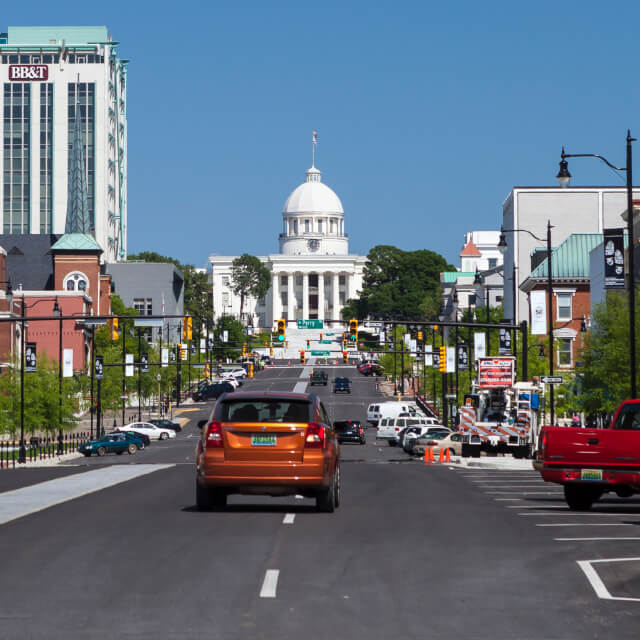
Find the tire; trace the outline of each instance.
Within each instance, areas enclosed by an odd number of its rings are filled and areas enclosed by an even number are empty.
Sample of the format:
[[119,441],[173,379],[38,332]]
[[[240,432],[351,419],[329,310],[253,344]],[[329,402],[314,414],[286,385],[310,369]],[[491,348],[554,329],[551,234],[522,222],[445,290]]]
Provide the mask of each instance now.
[[169,436],[166,432],[162,432],[159,439],[161,440],[165,440],[169,438]]
[[391,448],[392,447],[396,446],[396,443],[392,440],[388,440],[388,444]]
[[85,452],[87,453],[82,454],[86,457],[91,457],[91,452]]
[[364,439],[363,438],[360,442],[361,445],[365,445],[366,444],[366,440]]
[[100,456],[104,456],[106,453],[106,449],[104,446],[100,446],[97,450],[97,455]]
[[125,452],[121,451],[116,451],[117,456],[118,455],[121,455]]
[[594,502],[598,500],[602,495],[603,491],[596,487],[589,487],[577,485],[567,484],[564,488],[565,501],[571,510],[582,511],[588,511]]
[[129,455],[133,455],[137,452],[137,448],[135,444],[134,443],[130,443],[128,447],[128,451]]
[[211,511],[214,507],[214,503],[213,494],[210,488],[201,486],[196,480],[196,506],[199,511]]
[[328,488],[318,493],[316,497],[316,509],[318,512],[333,513],[340,500],[339,475],[339,466],[337,465],[333,472],[330,484]]

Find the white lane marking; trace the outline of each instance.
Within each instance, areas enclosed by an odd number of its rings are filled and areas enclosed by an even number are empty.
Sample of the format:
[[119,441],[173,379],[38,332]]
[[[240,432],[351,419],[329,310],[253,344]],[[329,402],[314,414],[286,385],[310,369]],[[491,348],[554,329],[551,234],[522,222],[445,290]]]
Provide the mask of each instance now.
[[621,541],[636,541],[640,540],[640,537],[584,537],[582,538],[554,538],[555,541]]
[[640,561],[640,558],[635,557],[633,558],[617,558],[577,561],[578,566],[582,569],[597,595],[601,599],[626,601],[635,602],[640,602],[640,598],[628,597],[620,597],[611,595],[607,589],[593,566],[595,564],[618,562],[629,562]]
[[279,570],[267,570],[265,575],[260,593],[260,598],[276,598],[276,593],[277,585],[279,574]]
[[544,481],[536,482],[532,479],[522,480],[516,480],[510,479],[506,481],[501,480],[495,481],[491,480],[471,481],[480,486],[492,486],[496,485],[507,486],[519,486],[525,484],[532,484],[544,486]]
[[[543,511],[539,512],[529,512],[516,514],[522,516],[565,516],[570,515],[572,517],[614,517],[630,516],[632,514],[615,512],[572,512],[567,509],[565,512],[552,512],[548,513]],[[635,524],[638,524],[637,520]]]
[[100,469],[72,475],[6,492],[0,494],[0,525],[62,503],[130,480],[156,471],[171,468],[175,464],[119,464]]
[[291,513],[287,513],[284,517],[283,522],[283,524],[294,524],[295,514]]
[[302,500],[304,496],[297,494],[295,495],[295,499]]
[[592,527],[615,526],[632,526],[631,523],[547,523],[543,524],[537,524],[534,526],[541,527],[572,527],[581,526]]
[[498,491],[484,492],[488,495],[500,495],[504,494],[513,495],[563,495],[562,489],[559,491],[533,492],[527,491]]
[[561,509],[567,511],[566,505],[544,505],[546,506],[538,505],[515,505],[511,506],[507,506],[507,508],[516,508],[537,509],[541,510],[546,509]]
[[495,501],[520,501],[523,499],[521,498],[494,498]]

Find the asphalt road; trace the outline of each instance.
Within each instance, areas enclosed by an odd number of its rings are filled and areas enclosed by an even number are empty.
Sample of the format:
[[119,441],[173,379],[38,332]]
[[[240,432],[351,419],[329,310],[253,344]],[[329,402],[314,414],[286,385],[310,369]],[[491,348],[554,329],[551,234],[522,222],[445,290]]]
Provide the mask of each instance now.
[[[207,405],[184,406],[178,416],[188,420],[175,441],[157,443],[133,456],[80,459],[65,468],[0,470],[0,510],[21,486],[37,498],[58,482],[87,481],[107,471],[115,478],[111,485],[0,525],[0,638],[294,639],[510,639],[637,638],[640,615],[640,560],[637,546],[640,539],[640,501],[608,499],[587,515],[568,512],[558,488],[543,483],[534,471],[493,471],[409,461],[400,450],[376,444],[370,429],[366,445],[342,445],[342,506],[333,514],[316,514],[312,500],[292,498],[232,497],[225,512],[199,513],[194,506],[193,452],[198,432],[195,423],[211,410]],[[339,370],[353,379],[352,396],[333,396],[330,387],[312,387],[323,398],[333,419],[365,419],[367,404],[375,398],[374,381],[342,366]],[[293,390],[303,370],[300,365],[263,371],[243,389]],[[119,471],[145,474],[118,482]]]

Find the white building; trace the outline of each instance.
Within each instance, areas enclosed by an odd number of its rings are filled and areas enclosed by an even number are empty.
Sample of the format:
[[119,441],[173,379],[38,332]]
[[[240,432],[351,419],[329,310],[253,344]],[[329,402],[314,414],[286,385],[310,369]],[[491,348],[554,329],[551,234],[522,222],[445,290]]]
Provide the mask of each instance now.
[[[516,276],[517,290],[515,309],[516,321],[531,320],[527,294],[518,287],[532,272],[532,254],[537,250],[546,252],[547,221],[551,221],[551,247],[558,247],[573,233],[602,233],[605,228],[627,227],[621,216],[626,210],[626,187],[606,187],[514,187],[503,203],[503,229],[519,229],[519,232],[504,232],[507,246],[504,258],[504,272],[507,278],[504,285],[504,307],[506,311],[513,308],[513,286],[510,273]],[[639,197],[640,193],[634,189],[634,198]],[[533,268],[541,261],[534,258]],[[534,234],[538,239],[529,234]]]
[[[306,172],[306,181],[296,188],[286,201],[282,215],[282,231],[279,236],[280,253],[259,257],[272,273],[272,287],[263,300],[245,299],[242,319],[249,325],[271,328],[274,322],[281,318],[291,321],[300,319],[341,320],[341,311],[347,300],[356,297],[362,286],[362,275],[366,257],[349,254],[348,239],[344,225],[344,212],[341,201],[334,191],[321,181],[321,172],[314,165]],[[231,286],[232,262],[237,256],[210,255],[208,265],[213,295],[214,319],[229,314],[238,317],[240,312],[240,296],[233,293]]]
[[0,202],[0,217],[3,234],[63,234],[65,230],[69,161],[75,118],[80,113],[86,168],[88,204],[94,237],[103,250],[103,261],[112,262],[126,258],[127,205],[126,200],[127,170],[127,121],[126,117],[127,61],[116,57],[117,42],[113,41],[106,27],[9,27],[7,33],[0,33],[0,107],[4,152],[0,158],[0,173],[3,178],[3,196]]

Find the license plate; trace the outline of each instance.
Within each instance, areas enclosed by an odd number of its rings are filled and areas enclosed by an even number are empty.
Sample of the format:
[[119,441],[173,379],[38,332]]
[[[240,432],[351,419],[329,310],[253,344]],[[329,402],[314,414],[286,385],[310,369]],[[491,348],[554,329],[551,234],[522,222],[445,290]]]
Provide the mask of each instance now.
[[602,470],[592,469],[581,469],[581,480],[602,481]]
[[252,446],[276,446],[276,436],[268,434],[253,434],[251,437],[251,442]]

